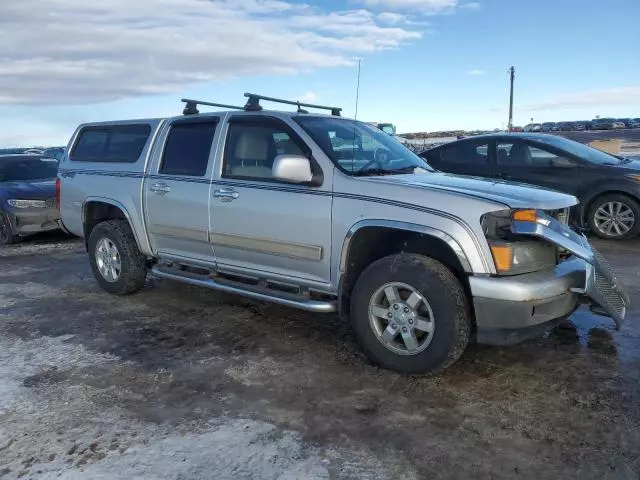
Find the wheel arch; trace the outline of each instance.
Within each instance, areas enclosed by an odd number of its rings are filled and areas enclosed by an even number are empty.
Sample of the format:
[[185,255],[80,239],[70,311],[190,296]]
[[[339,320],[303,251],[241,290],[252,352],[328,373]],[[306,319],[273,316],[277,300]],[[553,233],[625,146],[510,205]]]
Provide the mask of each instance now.
[[142,245],[138,233],[135,228],[130,214],[125,206],[120,202],[111,198],[99,197],[88,197],[83,204],[82,209],[82,221],[85,244],[88,249],[88,240],[91,233],[95,226],[104,221],[118,219],[127,221],[132,231],[138,247],[143,252]]
[[468,275],[473,272],[470,262],[459,243],[448,233],[435,228],[401,221],[368,219],[358,222],[349,229],[343,243],[340,255],[339,270],[338,301],[339,314],[343,317],[348,317],[350,297],[356,281],[367,266],[380,258],[400,252],[424,254],[437,260],[449,267],[460,280],[469,294]]

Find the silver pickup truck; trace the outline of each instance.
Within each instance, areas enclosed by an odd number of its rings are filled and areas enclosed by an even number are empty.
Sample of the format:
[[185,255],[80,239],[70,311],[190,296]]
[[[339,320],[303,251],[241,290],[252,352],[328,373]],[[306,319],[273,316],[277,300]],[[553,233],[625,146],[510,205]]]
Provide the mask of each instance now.
[[[59,169],[58,198],[64,228],[85,239],[92,269],[101,288],[118,296],[141,290],[149,270],[156,276],[319,313],[337,313],[351,322],[360,344],[372,361],[384,367],[413,374],[439,371],[457,360],[471,339],[488,344],[509,344],[534,335],[584,304],[620,324],[629,301],[607,264],[585,239],[567,227],[568,208],[576,204],[575,197],[536,187],[439,173],[391,136],[368,124],[340,117],[340,108],[298,104],[295,111],[263,110],[261,102],[278,100],[247,93],[248,101],[240,107],[187,100],[183,115],[170,118],[81,124],[73,135]],[[199,113],[199,105],[223,106],[223,111]],[[312,114],[302,108],[329,108],[332,114]]]

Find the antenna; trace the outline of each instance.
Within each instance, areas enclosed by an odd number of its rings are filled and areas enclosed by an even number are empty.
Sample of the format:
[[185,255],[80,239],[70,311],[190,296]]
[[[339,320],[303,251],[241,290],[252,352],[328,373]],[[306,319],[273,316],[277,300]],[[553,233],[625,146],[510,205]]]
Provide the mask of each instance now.
[[343,108],[338,107],[326,106],[306,103],[302,103],[298,101],[293,101],[271,97],[250,93],[245,93],[244,96],[248,98],[247,102],[244,109],[248,111],[258,111],[262,110],[262,106],[259,104],[260,100],[297,106],[298,110],[298,113],[309,113],[305,110],[302,110],[301,107],[313,108],[331,111],[331,115],[339,116]]
[[244,107],[215,103],[204,101],[189,99],[182,99],[180,100],[186,104],[182,114],[187,115],[192,115],[200,113],[197,107],[197,105],[203,105],[224,108],[230,109],[234,109],[243,110]]

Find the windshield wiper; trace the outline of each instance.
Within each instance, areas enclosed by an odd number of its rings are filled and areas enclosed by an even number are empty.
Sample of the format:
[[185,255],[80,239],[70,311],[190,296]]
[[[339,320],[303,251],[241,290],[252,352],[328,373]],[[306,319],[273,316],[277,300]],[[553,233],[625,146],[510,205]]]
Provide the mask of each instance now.
[[391,169],[374,168],[374,169],[359,170],[351,173],[354,176],[360,176],[393,175],[411,173],[413,173],[416,168],[422,168],[417,166],[410,166],[406,167]]

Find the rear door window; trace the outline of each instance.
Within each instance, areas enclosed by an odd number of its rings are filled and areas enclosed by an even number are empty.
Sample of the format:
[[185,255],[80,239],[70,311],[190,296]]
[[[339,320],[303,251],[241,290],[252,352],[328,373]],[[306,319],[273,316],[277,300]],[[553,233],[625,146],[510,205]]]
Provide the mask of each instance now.
[[180,122],[172,125],[168,135],[159,172],[160,174],[182,176],[191,176],[202,177],[206,173],[218,119],[208,121],[188,122]]
[[70,156],[70,161],[90,162],[133,163],[138,160],[146,144],[151,132],[150,126],[145,124],[136,124],[132,125],[119,125],[100,127],[85,127],[79,134]]

